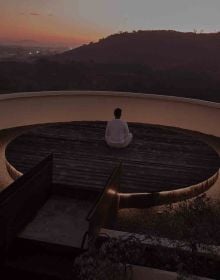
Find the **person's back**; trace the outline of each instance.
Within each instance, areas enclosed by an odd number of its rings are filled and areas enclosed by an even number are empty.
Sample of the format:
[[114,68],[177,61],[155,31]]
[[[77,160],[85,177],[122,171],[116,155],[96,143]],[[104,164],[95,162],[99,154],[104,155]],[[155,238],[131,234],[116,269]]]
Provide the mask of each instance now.
[[129,130],[128,126],[126,122],[120,119],[121,115],[121,109],[119,108],[118,108],[114,111],[115,117],[116,118],[108,122],[106,129],[105,135],[105,139],[107,144],[112,147],[116,147],[120,148],[125,147],[130,144],[130,143],[132,139],[132,135],[129,131]]

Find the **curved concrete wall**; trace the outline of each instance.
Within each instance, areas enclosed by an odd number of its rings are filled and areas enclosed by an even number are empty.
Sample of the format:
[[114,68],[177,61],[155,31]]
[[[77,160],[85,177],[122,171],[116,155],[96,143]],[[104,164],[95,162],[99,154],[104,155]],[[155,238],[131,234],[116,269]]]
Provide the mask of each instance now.
[[113,92],[71,91],[65,92],[47,92],[19,93],[0,95],[0,167],[1,171],[0,178],[0,188],[4,188],[19,175],[7,162],[5,158],[5,150],[8,143],[14,138],[25,131],[29,126],[46,123],[78,121],[86,121],[107,120],[111,119],[113,110],[117,107],[123,108],[123,118],[131,122],[135,122],[157,124],[182,128],[196,131],[220,137],[220,128],[219,124],[220,116],[220,104],[204,101],[199,101],[190,99],[131,93]]
[[184,128],[214,135],[220,137],[220,130],[218,125],[220,113],[220,104],[204,101],[197,101],[190,99],[131,93],[111,92],[94,92],[77,91],[73,92],[44,92],[12,94],[8,94],[0,96],[0,119],[1,129],[44,123],[62,122],[86,120],[109,120],[112,116],[112,112],[115,107],[120,107],[124,109],[123,118],[128,121],[166,125]]
[[198,184],[183,188],[169,191],[164,191],[156,193],[130,193],[132,194],[126,193],[118,193],[119,199],[119,208],[145,208],[166,204],[173,203],[191,198],[197,196],[206,191],[215,183],[218,178],[219,172],[216,172],[215,174],[206,180]]

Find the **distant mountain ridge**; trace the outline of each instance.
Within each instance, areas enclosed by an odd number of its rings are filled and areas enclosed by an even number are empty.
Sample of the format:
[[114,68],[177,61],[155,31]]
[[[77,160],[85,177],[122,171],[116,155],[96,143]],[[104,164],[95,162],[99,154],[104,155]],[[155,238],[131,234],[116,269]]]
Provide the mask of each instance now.
[[175,67],[196,67],[214,70],[220,70],[220,33],[195,33],[191,32],[187,33],[172,31],[165,31],[139,31],[130,33],[126,32],[112,35],[100,40],[96,43],[91,43],[87,45],[84,45],[75,49],[56,56],[56,60],[65,62],[70,61],[91,62],[100,63],[143,64],[155,69],[169,69]]
[[184,33],[173,31],[139,31],[130,33],[126,32],[112,35],[100,40],[96,43],[91,43],[63,53],[55,55],[46,55],[31,61],[26,62],[13,60],[0,62],[0,92],[30,91],[51,90],[99,90],[122,91],[153,93],[163,95],[170,95],[209,100],[216,102],[220,102],[220,33],[204,34],[188,33]]

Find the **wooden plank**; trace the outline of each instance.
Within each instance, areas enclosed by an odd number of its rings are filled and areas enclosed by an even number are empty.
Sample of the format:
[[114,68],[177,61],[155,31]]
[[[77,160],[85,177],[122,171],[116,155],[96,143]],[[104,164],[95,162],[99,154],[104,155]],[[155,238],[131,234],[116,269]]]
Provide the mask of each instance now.
[[134,135],[134,139],[130,146],[124,149],[114,149],[110,148],[105,144],[104,137],[106,122],[74,122],[66,124],[44,125],[37,128],[30,132],[19,137],[10,144],[7,150],[7,158],[16,168],[22,172],[26,172],[49,153],[54,153],[54,182],[60,184],[65,184],[89,188],[103,188],[107,178],[116,164],[121,160],[123,164],[122,181],[122,192],[155,192],[184,187],[198,183],[212,176],[219,169],[219,157],[215,151],[205,143],[193,136],[180,129],[173,129],[165,127],[133,123],[129,124],[130,129]]

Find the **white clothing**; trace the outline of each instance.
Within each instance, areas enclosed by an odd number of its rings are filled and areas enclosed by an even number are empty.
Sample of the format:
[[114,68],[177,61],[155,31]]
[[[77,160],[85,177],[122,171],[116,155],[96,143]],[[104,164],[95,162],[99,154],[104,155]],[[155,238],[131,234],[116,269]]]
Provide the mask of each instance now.
[[129,130],[128,126],[126,122],[121,120],[122,119],[114,119],[110,121],[109,121],[106,128],[105,137],[106,142],[109,146],[121,148],[126,146],[129,145],[132,140],[133,136],[129,131]]

